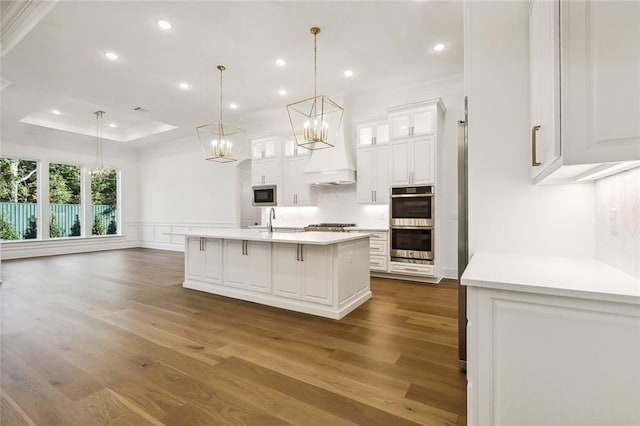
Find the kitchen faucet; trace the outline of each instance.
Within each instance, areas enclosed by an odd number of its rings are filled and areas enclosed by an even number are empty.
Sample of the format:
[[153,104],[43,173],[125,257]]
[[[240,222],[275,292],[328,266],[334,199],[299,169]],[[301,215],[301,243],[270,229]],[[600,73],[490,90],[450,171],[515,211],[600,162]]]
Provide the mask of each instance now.
[[275,209],[272,207],[271,206],[269,213],[269,217],[267,229],[269,233],[272,233],[273,231],[272,219],[274,219],[276,218],[275,213]]

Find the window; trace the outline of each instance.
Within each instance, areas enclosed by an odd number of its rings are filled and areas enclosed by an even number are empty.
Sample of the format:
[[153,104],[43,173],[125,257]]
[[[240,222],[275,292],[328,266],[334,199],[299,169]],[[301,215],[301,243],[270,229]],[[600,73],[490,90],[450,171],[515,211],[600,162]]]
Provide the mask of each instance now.
[[36,161],[11,158],[0,158],[0,239],[7,240],[36,239],[38,232],[38,192],[37,188],[38,176],[38,165]]
[[118,234],[118,215],[117,202],[118,184],[117,180],[118,174],[116,170],[112,169],[101,169],[92,172],[91,181],[92,213],[92,235],[103,235]]
[[49,195],[50,205],[49,234],[50,238],[81,236],[81,195],[80,166],[51,163],[49,166]]

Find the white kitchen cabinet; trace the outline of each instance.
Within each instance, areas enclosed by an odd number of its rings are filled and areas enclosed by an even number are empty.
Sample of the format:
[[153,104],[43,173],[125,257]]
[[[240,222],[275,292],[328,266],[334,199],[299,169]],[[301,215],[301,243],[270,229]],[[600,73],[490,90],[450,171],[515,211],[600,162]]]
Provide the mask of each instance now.
[[287,158],[283,160],[283,191],[282,206],[306,206],[315,204],[315,199],[311,185],[304,183],[304,172],[308,159],[304,157],[297,158]]
[[357,135],[358,147],[362,147],[373,146],[381,144],[387,144],[389,141],[389,124],[386,119],[373,122],[362,123],[357,125]]
[[391,146],[391,186],[403,185],[434,184],[435,178],[435,136],[423,136],[425,137],[412,138],[399,141],[392,141]]
[[540,256],[506,255],[476,252],[460,280],[467,292],[467,375],[468,425],[585,425],[640,425],[640,280],[592,259],[559,258]]
[[309,157],[311,150],[301,147],[299,147],[293,139],[289,139],[284,142],[284,158],[299,157]]
[[379,146],[359,147],[357,153],[357,199],[358,203],[367,204],[389,204],[389,190],[390,186],[389,171],[390,166],[389,161],[389,149],[388,145]]
[[226,266],[224,270],[224,282],[226,286],[241,288],[267,293],[271,293],[271,250],[270,243],[257,241],[243,240],[224,240],[224,257]]
[[389,252],[388,239],[388,231],[377,231],[373,232],[366,232],[370,234],[369,242],[370,248],[370,270],[376,272],[386,272],[388,267]]
[[279,185],[281,181],[281,159],[280,140],[275,136],[253,139],[251,143],[252,168],[251,179],[252,186],[269,185]]
[[273,269],[274,275],[280,278],[274,282],[274,294],[284,297],[304,300],[316,303],[331,305],[333,301],[333,286],[326,284],[333,281],[333,250],[331,246],[319,246],[299,244],[273,244]]
[[252,151],[251,156],[253,160],[275,158],[278,156],[278,148],[279,140],[275,137],[269,137],[267,138],[254,139],[251,142]]
[[281,172],[279,167],[280,163],[280,159],[269,159],[265,160],[252,160],[252,186],[267,185],[278,185],[280,181],[280,176]]
[[392,139],[431,134],[435,133],[436,129],[436,106],[432,104],[425,104],[401,109],[401,110],[389,113],[390,135]]
[[530,11],[530,24],[531,173],[534,183],[557,183],[572,182],[601,168],[607,163],[611,163],[640,160],[640,57],[640,2],[562,1],[533,0]]
[[530,2],[529,32],[530,62],[530,110],[532,154],[531,163],[531,177],[535,178],[560,157],[560,123],[559,86],[560,82],[559,69],[560,54],[559,49],[559,1],[540,0]]
[[185,271],[187,279],[194,279],[209,283],[222,284],[222,253],[221,240],[198,237],[189,237],[186,242],[185,267]]

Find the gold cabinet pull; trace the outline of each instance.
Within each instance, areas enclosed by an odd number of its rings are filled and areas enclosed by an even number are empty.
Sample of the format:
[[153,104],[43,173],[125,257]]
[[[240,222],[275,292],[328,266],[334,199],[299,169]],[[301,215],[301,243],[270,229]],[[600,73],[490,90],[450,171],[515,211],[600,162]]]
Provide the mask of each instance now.
[[541,165],[541,163],[537,161],[537,140],[536,138],[537,132],[541,127],[540,125],[537,125],[533,126],[531,131],[532,151],[532,167],[536,167]]

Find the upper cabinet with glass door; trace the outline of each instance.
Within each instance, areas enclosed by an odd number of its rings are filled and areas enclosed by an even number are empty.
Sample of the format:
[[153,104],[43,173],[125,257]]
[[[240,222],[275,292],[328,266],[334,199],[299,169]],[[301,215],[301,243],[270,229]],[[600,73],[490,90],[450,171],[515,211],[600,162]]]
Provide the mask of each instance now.
[[255,139],[251,141],[252,157],[253,160],[265,159],[274,158],[278,155],[278,145],[279,141],[277,137],[266,137],[264,138]]
[[389,142],[389,122],[385,119],[380,119],[380,120],[365,122],[357,125],[357,135],[358,147],[362,147],[386,144]]
[[531,0],[529,17],[531,121],[530,125],[531,175],[534,183],[561,183],[591,180],[610,167],[632,167],[640,162],[640,26],[640,1],[599,1]]
[[308,157],[311,151],[308,149],[303,147],[299,147],[294,139],[290,138],[291,139],[285,139],[284,144],[284,158],[299,157]]
[[437,105],[432,102],[421,102],[419,103],[388,109],[390,129],[390,136],[392,139],[432,134],[436,131],[436,125]]

